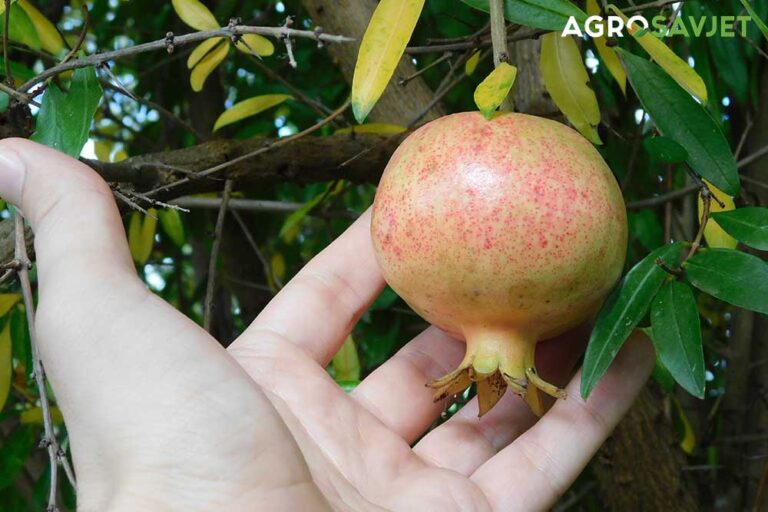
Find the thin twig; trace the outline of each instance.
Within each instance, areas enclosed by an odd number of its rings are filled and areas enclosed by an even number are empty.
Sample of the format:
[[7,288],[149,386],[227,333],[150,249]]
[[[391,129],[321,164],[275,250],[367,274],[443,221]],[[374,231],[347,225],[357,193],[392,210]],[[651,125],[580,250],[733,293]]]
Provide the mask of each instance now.
[[347,100],[344,104],[327,117],[308,128],[291,136],[280,139],[268,145],[217,165],[208,169],[196,173],[193,178],[184,178],[169,184],[158,187],[145,193],[146,196],[150,197],[201,178],[208,177],[223,170],[241,162],[252,158],[276,148],[286,145],[315,131],[321,128],[343,113],[349,106],[351,100]]
[[[278,38],[285,36],[290,37],[310,38],[314,40],[318,39],[326,43],[339,43],[355,41],[353,39],[342,35],[319,34],[313,31],[298,30],[282,27],[265,27],[237,25],[232,27],[227,26],[217,29],[192,33],[173,37],[174,46],[186,45],[217,37],[224,37],[229,38],[241,36],[245,34],[256,34]],[[167,37],[154,41],[131,46],[125,48],[94,54],[59,64],[44,71],[26,82],[16,90],[23,92],[28,91],[37,84],[64,71],[91,66],[99,66],[110,61],[147,52],[162,50],[167,51]]]
[[83,25],[82,25],[79,37],[76,43],[60,62],[60,64],[67,62],[73,59],[84,43],[90,24],[90,18],[87,4],[83,4],[81,8],[83,15]]
[[211,332],[212,316],[216,282],[216,273],[218,257],[220,252],[224,224],[229,200],[231,196],[233,185],[233,180],[227,180],[224,188],[221,205],[217,218],[214,234],[214,238],[211,253],[208,270],[206,293],[204,301],[204,316],[203,323],[206,331]]
[[737,167],[742,168],[750,164],[768,154],[768,145],[767,145],[747,156],[737,162]]
[[507,43],[506,22],[504,16],[504,11],[503,0],[490,0],[489,4],[490,10],[490,24],[494,66],[497,67],[503,62],[509,62],[509,53]]
[[426,66],[418,70],[412,74],[398,81],[398,86],[405,86],[409,82],[414,79],[420,76],[425,72],[430,69],[449,59],[452,55],[452,52],[445,52],[442,56]]
[[[407,47],[405,52],[410,55],[429,53],[441,53],[447,51],[472,50],[491,46],[492,42],[490,38],[483,38],[479,39],[470,35],[466,41],[453,43],[432,45]],[[546,33],[546,30],[534,29],[523,29],[507,36],[507,42],[512,42],[530,39],[535,39]]]
[[[294,69],[296,69],[298,65],[295,58],[293,50],[293,44],[291,40],[289,35],[285,34],[280,37],[285,46],[290,66]],[[290,16],[288,16],[285,21],[283,27],[288,28],[293,25],[293,18]]]
[[26,94],[22,93],[7,85],[1,82],[0,83],[0,92],[4,92],[14,99],[22,103],[29,104],[33,105],[39,108],[40,104],[30,98]]
[[[58,465],[60,461],[64,464],[69,464],[59,446],[54,433],[52,417],[46,388],[44,368],[40,355],[35,326],[35,307],[29,275],[29,262],[27,252],[23,217],[18,209],[14,209],[15,223],[15,259],[21,263],[17,271],[17,275],[19,279],[26,313],[32,351],[33,373],[38,391],[43,420],[44,430],[41,446],[46,448],[49,456],[50,478],[47,511],[52,512],[57,511],[56,501],[58,489]],[[71,475],[71,469],[66,473]]]
[[237,210],[233,209],[232,214],[236,221],[239,225],[246,239],[262,265],[263,271],[270,281],[279,289],[283,287],[282,280],[273,273],[269,262],[263,254],[244,220]]
[[661,195],[645,199],[635,201],[631,201],[626,204],[628,210],[636,210],[645,208],[649,208],[661,205],[687,195],[701,188],[697,184],[692,184],[680,189],[675,190]]
[[708,187],[705,184],[701,189],[701,195],[703,206],[699,229],[694,240],[691,245],[690,249],[683,261],[683,263],[692,257],[698,250],[707,224],[709,220],[713,196]]
[[[306,203],[296,202],[289,202],[253,199],[247,199],[231,198],[228,204],[229,210],[234,211],[290,213],[304,207]],[[221,199],[191,196],[177,198],[171,201],[171,205],[177,208],[202,209],[219,209],[221,205]],[[358,217],[358,213],[347,210],[335,210],[313,209],[307,215],[321,217],[355,219]]]
[[746,141],[747,137],[751,130],[754,125],[750,112],[747,115],[746,125],[740,139],[735,151],[734,152],[734,158],[738,159]]

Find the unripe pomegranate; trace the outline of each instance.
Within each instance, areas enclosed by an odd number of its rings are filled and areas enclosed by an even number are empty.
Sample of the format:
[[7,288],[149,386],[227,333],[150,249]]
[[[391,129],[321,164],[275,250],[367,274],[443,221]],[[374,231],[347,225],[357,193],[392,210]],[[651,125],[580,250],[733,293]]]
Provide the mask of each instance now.
[[626,251],[627,228],[625,206],[616,180],[596,149],[576,131],[558,122],[522,114],[503,114],[489,121],[474,112],[447,116],[426,124],[407,137],[393,155],[382,176],[373,207],[372,235],[377,258],[387,283],[421,316],[450,334],[466,340],[466,357],[455,371],[427,384],[436,389],[435,400],[460,392],[476,381],[481,416],[497,403],[508,387],[523,397],[539,416],[544,410],[541,392],[564,399],[565,392],[536,375],[534,356],[537,341],[553,337],[589,319],[596,312],[621,273]]

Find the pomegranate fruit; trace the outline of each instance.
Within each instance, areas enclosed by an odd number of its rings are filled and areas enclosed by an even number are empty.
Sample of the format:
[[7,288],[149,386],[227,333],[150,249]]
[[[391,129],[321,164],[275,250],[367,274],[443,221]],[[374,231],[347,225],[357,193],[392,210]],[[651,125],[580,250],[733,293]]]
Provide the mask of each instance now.
[[372,234],[377,259],[387,282],[420,316],[449,333],[467,341],[466,357],[456,370],[428,384],[436,390],[435,401],[460,392],[476,381],[481,416],[493,407],[509,387],[524,398],[537,415],[544,413],[543,393],[564,399],[566,392],[543,380],[535,371],[534,356],[536,343],[583,323],[596,312],[621,273],[626,251],[627,228],[624,201],[614,176],[592,144],[570,127],[547,119],[515,113],[504,114],[487,121],[479,113],[467,112],[447,116],[426,124],[407,137],[393,155],[382,176],[373,205]]

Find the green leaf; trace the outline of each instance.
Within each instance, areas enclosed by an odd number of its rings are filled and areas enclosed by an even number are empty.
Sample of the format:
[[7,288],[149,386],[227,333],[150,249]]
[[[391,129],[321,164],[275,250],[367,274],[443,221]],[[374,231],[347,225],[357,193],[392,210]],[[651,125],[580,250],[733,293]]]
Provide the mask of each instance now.
[[289,215],[280,230],[279,237],[283,238],[300,222],[317,206],[327,197],[334,195],[341,191],[343,188],[343,181],[339,181],[333,190],[331,190],[332,184],[328,185],[325,190],[306,203],[300,208]]
[[664,162],[671,163],[678,163],[685,162],[688,158],[688,152],[680,145],[671,138],[662,136],[658,136],[644,139],[643,144],[645,148],[650,154],[654,155]]
[[[41,44],[36,27],[26,12],[18,5],[15,4],[11,6],[9,17],[9,25],[8,38],[37,50],[41,49]],[[4,24],[0,18],[0,34],[4,33]]]
[[[657,354],[656,361],[651,376],[657,383],[664,393],[669,393],[674,389],[675,381],[672,375],[659,359]],[[652,333],[649,327],[647,334],[652,340],[653,338]]]
[[8,94],[4,92],[0,92],[0,113],[1,113],[5,112],[8,107],[10,98]]
[[768,265],[758,257],[737,250],[727,249],[701,249],[683,265],[687,279],[696,287],[718,299],[743,308],[759,312],[768,315]]
[[[504,10],[505,18],[510,22],[535,28],[556,31],[562,30],[571,16],[575,17],[580,26],[583,26],[587,18],[587,14],[568,0],[504,0]],[[489,0],[461,0],[466,4],[481,11],[490,12]]]
[[686,283],[673,280],[666,283],[656,297],[652,305],[651,314],[653,342],[660,360],[679,384],[688,392],[699,398],[703,398],[705,390],[705,369],[699,316],[695,298],[691,289]]
[[768,250],[768,208],[754,207],[746,207],[728,211],[713,213],[712,217],[722,229],[735,238],[748,246],[761,250]]
[[660,132],[682,146],[688,153],[687,163],[700,175],[728,194],[734,196],[738,195],[740,187],[736,163],[727,141],[717,124],[705,109],[698,103],[657,65],[621,49],[617,49],[623,61],[633,88],[636,92],[644,109],[650,114]]
[[88,138],[91,123],[103,92],[96,74],[95,68],[87,67],[75,71],[70,84],[69,91],[65,93],[54,83],[50,82],[44,95],[37,121],[37,128],[31,139],[63,152],[75,158],[79,157],[80,153]]
[[668,274],[655,263],[658,258],[671,267],[678,264],[683,246],[680,242],[658,248],[647,256],[632,268],[604,304],[597,318],[591,334],[584,360],[582,372],[581,393],[583,397],[587,398],[607,369],[632,331],[645,316],[654,297]]
[[742,4],[762,34],[768,41],[768,27],[763,20],[761,20],[759,16],[754,9],[748,0],[741,0]]
[[180,248],[184,245],[186,240],[184,226],[180,214],[176,209],[158,210],[158,217],[162,228],[174,244]]

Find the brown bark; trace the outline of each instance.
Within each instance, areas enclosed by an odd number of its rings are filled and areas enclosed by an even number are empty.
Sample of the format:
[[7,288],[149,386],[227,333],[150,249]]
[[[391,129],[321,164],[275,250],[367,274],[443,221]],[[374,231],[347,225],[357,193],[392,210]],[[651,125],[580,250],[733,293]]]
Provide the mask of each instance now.
[[674,511],[678,512],[697,511],[698,507],[682,477],[680,469],[685,459],[678,447],[675,434],[665,416],[661,404],[662,396],[651,386],[647,386],[642,392],[629,412],[599,452],[593,463],[600,486],[601,493],[610,510],[641,512]]
[[[302,3],[317,26],[321,26],[325,32],[340,33],[356,39],[355,43],[328,46],[328,51],[348,81],[351,85],[358,52],[365,30],[378,2],[374,0],[303,0]],[[421,78],[411,80],[404,86],[397,85],[397,81],[414,74],[417,68],[404,56],[397,68],[391,81],[368,118],[368,122],[383,122],[407,125],[416,118],[433,97],[433,92]],[[422,119],[428,121],[446,114],[437,104]]]

